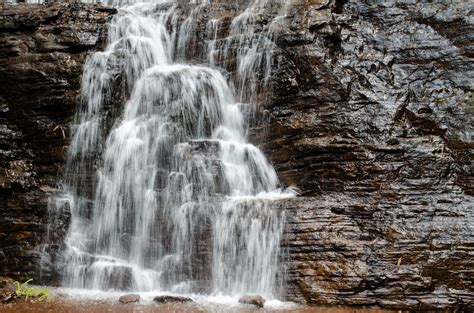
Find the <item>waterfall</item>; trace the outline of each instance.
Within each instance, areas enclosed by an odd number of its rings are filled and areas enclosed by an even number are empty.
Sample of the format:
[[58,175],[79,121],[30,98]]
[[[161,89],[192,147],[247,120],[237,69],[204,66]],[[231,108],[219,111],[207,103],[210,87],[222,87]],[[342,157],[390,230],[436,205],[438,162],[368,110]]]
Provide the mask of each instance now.
[[[257,293],[270,297],[274,297],[284,216],[270,208],[271,201],[295,195],[291,189],[281,190],[275,170],[257,147],[248,142],[249,115],[254,112],[259,94],[270,80],[275,36],[284,23],[284,12],[289,4],[276,2],[279,9],[269,23],[259,31],[255,30],[262,12],[275,4],[270,1],[258,1],[240,5],[228,27],[227,34],[223,33],[225,21],[216,16],[211,17],[213,1],[183,3],[166,1],[132,4],[114,0],[110,4],[122,7],[111,23],[107,48],[88,57],[84,68],[80,107],[73,125],[73,133],[63,185],[65,195],[61,199],[70,199],[71,219],[62,260],[63,285],[68,287],[105,290],[162,291],[235,295],[246,293]],[[195,30],[198,23],[203,24],[205,39],[202,44]]]

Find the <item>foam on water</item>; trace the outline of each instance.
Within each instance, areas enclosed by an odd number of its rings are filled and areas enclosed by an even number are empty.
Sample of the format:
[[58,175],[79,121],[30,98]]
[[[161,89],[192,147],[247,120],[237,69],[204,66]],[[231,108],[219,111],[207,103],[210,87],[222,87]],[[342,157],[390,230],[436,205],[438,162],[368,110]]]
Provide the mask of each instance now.
[[[235,296],[221,295],[183,294],[159,291],[151,291],[147,292],[133,292],[141,297],[139,302],[135,306],[146,306],[154,303],[153,299],[157,296],[163,296],[167,295],[174,296],[185,296],[191,298],[194,303],[202,307],[211,307],[216,305],[228,308],[237,308],[243,305],[238,301],[239,297]],[[117,291],[109,291],[80,289],[66,288],[62,287],[53,290],[53,294],[60,294],[77,299],[84,299],[84,301],[105,301],[116,302],[119,297],[123,295],[123,292]],[[282,310],[294,309],[298,307],[298,305],[292,302],[286,302],[274,299],[265,301],[265,308],[278,311]]]

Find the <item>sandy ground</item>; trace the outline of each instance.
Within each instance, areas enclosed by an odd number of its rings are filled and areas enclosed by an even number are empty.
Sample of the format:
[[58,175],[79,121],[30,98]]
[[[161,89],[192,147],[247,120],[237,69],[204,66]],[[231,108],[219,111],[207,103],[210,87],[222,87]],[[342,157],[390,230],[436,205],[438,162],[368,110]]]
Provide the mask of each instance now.
[[0,312],[25,313],[25,312],[44,313],[69,312],[74,313],[102,313],[106,312],[133,313],[192,312],[234,312],[243,313],[252,312],[265,313],[269,312],[294,313],[380,313],[397,312],[378,309],[358,308],[318,307],[296,306],[281,308],[255,308],[251,306],[241,305],[230,306],[217,304],[201,304],[197,303],[187,304],[156,304],[152,303],[140,304],[122,304],[117,301],[107,300],[92,300],[61,298],[57,298],[48,302],[27,302],[5,305],[0,305]]

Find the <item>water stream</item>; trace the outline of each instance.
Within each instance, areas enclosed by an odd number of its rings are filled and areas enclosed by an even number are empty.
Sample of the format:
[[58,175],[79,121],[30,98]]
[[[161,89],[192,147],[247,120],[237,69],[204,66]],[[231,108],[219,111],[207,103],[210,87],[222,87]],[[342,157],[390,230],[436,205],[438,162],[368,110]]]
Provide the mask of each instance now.
[[[68,201],[71,211],[71,221],[66,238],[66,248],[60,261],[64,287],[106,290],[155,291],[233,295],[256,293],[272,299],[276,293],[280,247],[284,215],[271,209],[270,201],[295,195],[291,189],[281,190],[276,172],[260,150],[248,141],[248,128],[260,94],[270,79],[275,35],[285,22],[284,15],[289,3],[265,1],[248,1],[237,5],[230,22],[224,30],[225,20],[212,15],[212,1],[129,3],[114,1],[108,4],[121,8],[110,24],[107,48],[90,56],[84,67],[80,108],[76,116],[63,186],[65,194],[59,200]],[[278,9],[268,24],[257,32],[262,12],[271,6]],[[204,34],[196,32],[197,26],[203,24]]]

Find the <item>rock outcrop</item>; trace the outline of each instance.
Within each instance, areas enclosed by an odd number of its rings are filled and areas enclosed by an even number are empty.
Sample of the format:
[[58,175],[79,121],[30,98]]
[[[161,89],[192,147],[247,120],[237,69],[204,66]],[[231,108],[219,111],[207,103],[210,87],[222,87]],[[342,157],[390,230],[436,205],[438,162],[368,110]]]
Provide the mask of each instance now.
[[[345,305],[375,305],[396,309],[473,308],[474,200],[473,85],[474,25],[470,3],[419,3],[411,1],[306,0],[290,8],[287,28],[279,31],[272,82],[261,109],[264,117],[251,134],[272,161],[284,185],[295,185],[301,189],[301,197],[275,203],[275,209],[286,211],[285,239],[283,243],[286,286],[284,293],[286,299],[310,304]],[[69,137],[67,126],[73,117],[83,61],[87,53],[100,47],[104,37],[104,25],[114,11],[97,6],[70,4],[56,4],[48,6],[6,6],[1,14],[0,81],[0,275],[34,279],[45,267],[38,247],[48,224],[47,201],[64,163]],[[64,208],[58,228],[54,233],[60,238],[68,222],[68,209]],[[200,33],[190,51],[199,51],[205,36]],[[207,10],[195,30],[202,33],[208,16]],[[214,13],[227,14],[226,3],[219,3],[224,9],[215,8]],[[224,35],[231,20],[226,17],[220,30]],[[268,23],[267,16],[260,16],[259,23]]]
[[[80,86],[82,66],[89,51],[99,49],[104,41],[107,21],[115,10],[94,6],[78,4],[28,5],[4,5],[0,13],[0,222],[0,274],[24,280],[31,278],[40,281],[39,275],[43,275],[43,281],[51,279],[48,256],[55,253],[41,253],[41,242],[48,229],[48,199],[58,183],[58,174],[64,166],[69,137],[68,126],[72,119]],[[57,250],[67,229],[69,212],[65,209],[59,216],[60,223],[56,229],[50,229],[51,235],[56,237],[49,249]]]
[[285,184],[299,186],[303,197],[278,204],[286,213],[286,265],[288,285],[287,298],[313,304],[377,305],[397,309],[436,309],[446,307],[472,308],[474,304],[473,256],[474,250],[473,109],[474,57],[472,7],[464,3],[451,4],[387,1],[311,1],[310,5],[294,8],[288,33],[280,37],[278,57],[280,69],[275,73],[272,99],[266,107],[271,121],[268,131],[262,133],[260,139]]
[[265,304],[266,300],[261,296],[257,295],[245,295],[239,298],[239,303],[256,306],[257,307],[263,308]]

